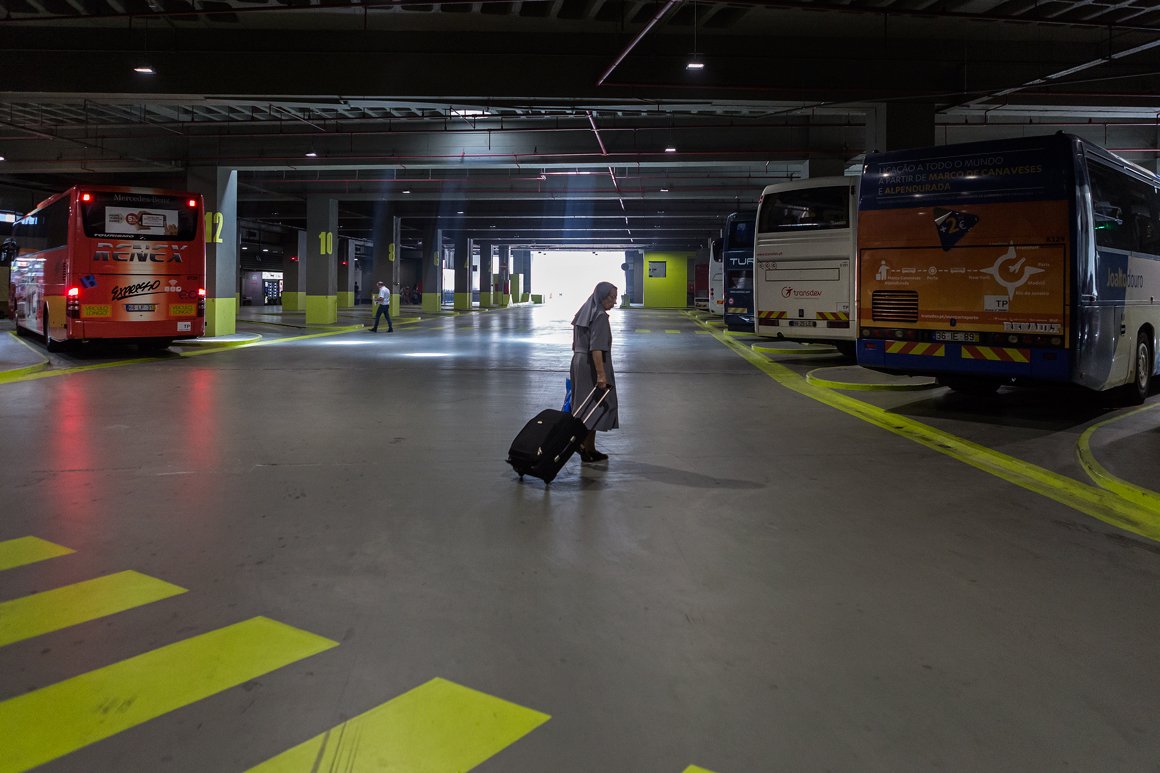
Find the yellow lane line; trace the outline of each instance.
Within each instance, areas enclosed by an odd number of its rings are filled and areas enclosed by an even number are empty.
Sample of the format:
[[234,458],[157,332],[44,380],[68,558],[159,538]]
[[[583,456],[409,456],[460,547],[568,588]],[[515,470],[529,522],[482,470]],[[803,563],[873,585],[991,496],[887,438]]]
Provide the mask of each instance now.
[[338,643],[263,617],[255,618],[187,639],[7,700],[0,703],[0,726],[5,740],[0,760],[0,773],[26,771],[162,715],[333,647]]
[[698,766],[692,765],[685,769],[682,773],[713,773],[713,771]]
[[1160,510],[1160,493],[1138,486],[1113,475],[1097,461],[1091,448],[1091,439],[1098,430],[1103,427],[1143,412],[1155,409],[1156,405],[1142,407],[1095,424],[1085,430],[1078,439],[1076,450],[1078,461],[1090,478],[1099,486],[1143,507]]
[[0,646],[31,638],[184,593],[186,589],[133,571],[124,571],[0,603]]
[[676,329],[666,329],[665,328],[664,333],[669,334],[680,334],[681,332],[680,330]]
[[0,541],[0,570],[10,569],[48,559],[73,553],[72,549],[55,544],[33,536],[28,536],[4,541]]
[[415,773],[449,773],[474,768],[546,722],[549,716],[442,679],[436,678],[341,724],[250,769],[250,773],[307,773],[313,771],[340,771],[376,770]]
[[653,332],[649,329],[635,329],[634,332],[637,333],[643,333],[647,334]]
[[774,354],[811,355],[823,355],[832,356],[838,353],[835,347],[808,344],[800,347],[773,346],[754,343],[750,346],[755,351]]
[[788,368],[757,354],[727,337],[715,334],[716,338],[783,386],[934,450],[1117,527],[1160,542],[1160,506],[1146,506],[1109,491],[1092,486],[974,443],[917,421],[895,414],[840,393],[814,386]]

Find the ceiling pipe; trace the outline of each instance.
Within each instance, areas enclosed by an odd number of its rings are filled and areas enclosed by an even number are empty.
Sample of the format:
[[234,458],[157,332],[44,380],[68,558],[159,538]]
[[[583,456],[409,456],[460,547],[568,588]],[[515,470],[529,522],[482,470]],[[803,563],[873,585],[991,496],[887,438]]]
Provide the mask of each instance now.
[[[590,126],[601,152],[602,156],[607,156],[608,152],[603,142],[591,111],[585,111]],[[613,186],[616,191],[621,210],[626,212],[621,190],[612,166],[608,166],[607,170]]]
[[606,80],[636,46],[651,30],[658,22],[674,8],[684,0],[667,0],[667,1],[605,71],[596,82],[596,87],[603,86]]

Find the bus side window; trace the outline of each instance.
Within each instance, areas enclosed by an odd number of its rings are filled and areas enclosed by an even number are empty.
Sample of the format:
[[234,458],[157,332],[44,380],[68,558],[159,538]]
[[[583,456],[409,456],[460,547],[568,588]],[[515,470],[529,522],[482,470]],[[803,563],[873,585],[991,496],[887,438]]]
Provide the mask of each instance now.
[[4,241],[0,248],[0,266],[5,266],[10,265],[17,255],[18,248],[14,240],[10,238]]

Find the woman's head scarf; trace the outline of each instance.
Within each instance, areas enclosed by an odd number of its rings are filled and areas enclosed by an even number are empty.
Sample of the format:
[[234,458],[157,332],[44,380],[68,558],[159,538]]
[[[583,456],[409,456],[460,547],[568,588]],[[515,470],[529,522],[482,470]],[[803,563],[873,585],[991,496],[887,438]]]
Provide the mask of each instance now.
[[580,327],[589,327],[594,319],[601,313],[606,313],[601,303],[615,288],[614,284],[607,282],[601,282],[596,285],[594,292],[582,305],[573,318],[572,325]]

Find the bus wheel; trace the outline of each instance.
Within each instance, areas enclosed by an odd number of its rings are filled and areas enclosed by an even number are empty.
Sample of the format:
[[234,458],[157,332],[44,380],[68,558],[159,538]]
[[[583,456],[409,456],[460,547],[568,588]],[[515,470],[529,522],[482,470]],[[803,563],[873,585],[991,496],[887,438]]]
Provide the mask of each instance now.
[[853,360],[856,359],[857,350],[855,342],[846,341],[834,343],[834,347],[841,355],[847,359]]
[[155,353],[164,351],[172,344],[172,339],[156,339],[154,340],[140,342],[138,346],[141,351]]
[[1000,381],[969,376],[939,376],[936,380],[939,385],[947,387],[953,391],[976,396],[986,396],[995,394],[1001,385]]
[[1133,361],[1134,373],[1132,382],[1123,387],[1124,402],[1130,405],[1138,405],[1144,402],[1148,396],[1150,391],[1153,362],[1150,340],[1147,330],[1143,328],[1137,333],[1135,344],[1135,355]]

